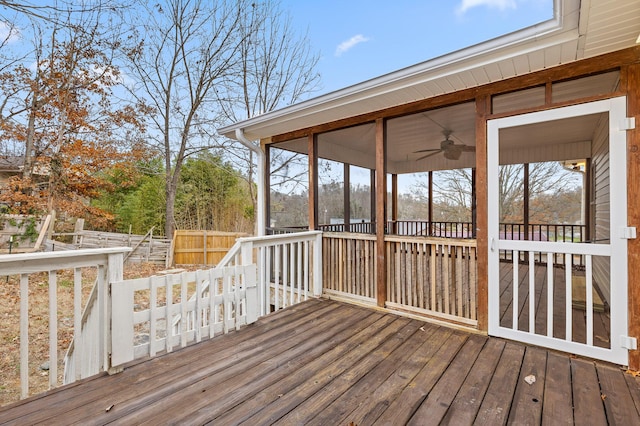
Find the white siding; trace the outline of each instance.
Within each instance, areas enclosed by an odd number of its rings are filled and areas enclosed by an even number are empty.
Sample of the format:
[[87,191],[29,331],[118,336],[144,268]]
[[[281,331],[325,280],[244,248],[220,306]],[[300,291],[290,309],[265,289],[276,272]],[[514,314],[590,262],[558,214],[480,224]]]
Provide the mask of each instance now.
[[[609,157],[608,116],[603,115],[594,134],[591,171],[592,175],[591,215],[591,239],[598,243],[608,243],[610,239],[610,212]],[[610,257],[593,257],[593,275],[594,283],[608,302],[610,293]]]

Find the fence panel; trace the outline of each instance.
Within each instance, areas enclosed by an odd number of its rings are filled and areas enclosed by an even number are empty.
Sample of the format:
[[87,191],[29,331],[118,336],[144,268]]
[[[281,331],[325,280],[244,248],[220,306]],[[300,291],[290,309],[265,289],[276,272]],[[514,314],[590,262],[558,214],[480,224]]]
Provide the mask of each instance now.
[[221,261],[229,250],[234,244],[237,238],[246,237],[246,233],[234,233],[214,231],[198,230],[176,230],[174,234],[173,249],[173,264],[208,265],[215,266]]

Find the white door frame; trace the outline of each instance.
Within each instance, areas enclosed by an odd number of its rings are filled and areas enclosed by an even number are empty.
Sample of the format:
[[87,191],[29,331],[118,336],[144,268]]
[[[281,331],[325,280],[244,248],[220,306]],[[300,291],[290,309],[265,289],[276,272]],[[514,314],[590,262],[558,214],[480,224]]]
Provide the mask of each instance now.
[[[626,116],[626,97],[618,97],[605,100],[491,120],[487,121],[488,209],[489,264],[489,313],[489,334],[608,361],[628,366],[628,350],[621,346],[628,330],[627,281],[627,241],[624,235],[624,229],[627,225],[626,166],[626,128],[624,124]],[[610,197],[610,243],[604,244],[538,242],[501,240],[499,232],[499,135],[500,129],[592,114],[609,112],[609,143]],[[568,257],[572,254],[584,254],[587,259],[587,305],[591,296],[590,260],[593,255],[610,257],[610,279],[611,283],[610,306],[610,349],[593,346],[588,336],[586,344],[572,342],[569,329],[567,340],[553,337],[552,330],[548,330],[546,335],[535,334],[535,330],[529,332],[518,330],[517,325],[510,328],[500,327],[499,270],[499,250],[517,250],[521,252],[546,252],[550,258],[552,253],[563,253]],[[587,308],[587,334],[589,334],[589,314],[593,315],[592,309]],[[570,284],[567,293],[569,302],[565,305],[570,307]],[[567,319],[571,318],[570,309],[564,309],[568,312]],[[565,279],[570,280],[569,272]]]

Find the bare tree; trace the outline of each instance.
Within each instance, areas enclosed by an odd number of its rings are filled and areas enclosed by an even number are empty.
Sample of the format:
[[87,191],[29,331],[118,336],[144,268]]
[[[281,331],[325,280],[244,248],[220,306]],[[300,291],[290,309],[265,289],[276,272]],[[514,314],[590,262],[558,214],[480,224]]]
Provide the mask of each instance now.
[[[282,11],[278,2],[268,0],[252,7],[251,12],[241,24],[244,35],[239,46],[238,57],[232,77],[219,92],[220,106],[226,121],[237,122],[294,103],[317,89],[320,77],[315,68],[319,60],[319,54],[312,51],[309,39],[306,34],[298,35],[292,26],[290,14]],[[301,179],[300,173],[306,171],[306,167],[302,168],[294,166],[303,156],[297,155],[282,155],[281,150],[272,152],[272,179],[282,175],[282,183]],[[256,199],[255,189],[252,183],[256,166],[253,152],[227,141],[229,145],[225,151],[229,159],[239,168],[245,171],[250,185],[252,199],[255,207]]]
[[[455,216],[454,220],[459,220],[454,211],[462,210],[470,216],[471,209],[472,183],[471,169],[457,169],[438,172],[434,179],[434,201],[448,205],[451,209],[446,213]],[[550,194],[570,191],[581,184],[575,173],[563,169],[559,162],[529,163],[529,196],[531,200],[545,198]],[[501,165],[499,172],[499,178],[500,222],[523,221],[523,215],[524,179],[523,164],[516,165]],[[536,214],[542,214],[533,207],[530,211],[531,218]],[[538,208],[542,208],[542,204],[530,204]],[[420,191],[420,184],[416,190]],[[545,203],[546,207],[552,204]]]
[[172,236],[175,226],[175,203],[176,191],[182,167],[187,157],[202,150],[217,145],[213,137],[218,123],[216,87],[226,79],[237,64],[238,54],[243,36],[241,23],[248,12],[254,7],[249,1],[168,0],[150,5],[142,2],[139,9],[146,15],[133,18],[146,24],[136,27],[131,38],[134,44],[127,51],[129,71],[136,82],[129,87],[130,92],[138,102],[148,104],[153,110],[151,117],[151,142],[156,151],[164,158],[165,166],[166,219],[165,235]]

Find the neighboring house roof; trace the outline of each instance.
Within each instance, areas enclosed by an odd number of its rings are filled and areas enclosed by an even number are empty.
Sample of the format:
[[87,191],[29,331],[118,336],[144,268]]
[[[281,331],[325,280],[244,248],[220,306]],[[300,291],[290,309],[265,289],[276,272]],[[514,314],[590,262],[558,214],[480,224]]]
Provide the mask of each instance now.
[[0,172],[18,172],[22,170],[24,162],[24,157],[20,156],[0,156]]
[[640,0],[554,0],[554,18],[534,26],[369,80],[343,89],[223,127],[217,131],[222,135],[235,140],[235,129],[242,129],[248,139],[255,140],[387,108],[479,86],[610,52],[632,47],[640,42]]
[[[24,167],[24,156],[0,156],[0,173],[8,174],[13,175],[21,173]],[[49,166],[46,164],[40,164],[36,163],[33,169],[33,175],[47,176],[49,173]]]

